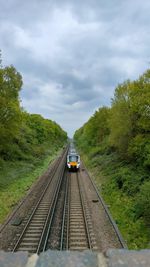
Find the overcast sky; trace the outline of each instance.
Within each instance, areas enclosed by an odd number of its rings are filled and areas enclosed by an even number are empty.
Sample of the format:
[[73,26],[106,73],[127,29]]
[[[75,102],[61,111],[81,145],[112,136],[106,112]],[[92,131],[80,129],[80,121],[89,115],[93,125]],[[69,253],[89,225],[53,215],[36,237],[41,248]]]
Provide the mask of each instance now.
[[28,0],[24,1],[18,0],[0,0],[0,48],[2,51],[3,65],[13,64],[22,75],[24,83],[21,95],[22,105],[29,112],[34,113],[38,113],[57,122],[68,132],[69,136],[86,121],[94,112],[99,107],[105,105],[110,105],[110,100],[118,83],[122,82],[127,79],[135,79],[149,67],[150,61],[150,0],[52,0]]

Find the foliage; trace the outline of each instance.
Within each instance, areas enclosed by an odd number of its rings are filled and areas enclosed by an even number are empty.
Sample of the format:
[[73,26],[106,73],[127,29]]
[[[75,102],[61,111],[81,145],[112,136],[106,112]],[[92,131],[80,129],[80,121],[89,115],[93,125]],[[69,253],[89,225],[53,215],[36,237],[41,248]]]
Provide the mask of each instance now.
[[46,153],[47,147],[58,147],[62,146],[67,139],[66,133],[62,130],[60,126],[54,122],[48,119],[44,119],[41,115],[33,114],[29,114],[21,109],[19,95],[22,85],[22,78],[20,74],[16,70],[13,66],[9,66],[4,68],[0,65],[0,141],[0,164],[2,164],[2,160],[30,160],[36,157],[40,157]]
[[130,110],[129,86],[129,82],[127,82],[122,85],[119,85],[116,89],[114,98],[112,101],[111,114],[109,122],[110,124],[110,134],[109,138],[110,142],[111,145],[117,148],[120,153],[121,154],[126,155],[127,150],[132,132],[132,124]]
[[145,219],[146,224],[150,227],[150,213],[148,212],[150,209],[150,181],[148,181],[144,183],[141,187],[140,191],[138,195],[138,201],[136,202],[135,209],[135,213],[137,218],[144,217]]
[[21,75],[17,72],[13,66],[12,66],[4,68],[0,67],[0,141],[1,139],[0,146],[0,153],[1,153],[5,150],[5,146],[7,143],[7,146],[11,144],[14,137],[18,132],[21,124],[21,111],[19,101],[19,92],[21,89],[22,83],[22,79]]
[[[85,155],[90,163],[90,168],[94,168],[98,169],[99,182],[104,190],[102,192],[112,205],[117,202],[117,198],[115,196],[109,199],[109,195],[118,194],[122,200],[127,199],[127,209],[129,218],[132,219],[132,227],[130,230],[132,233],[132,228],[135,235],[137,235],[136,226],[138,230],[143,224],[147,230],[148,221],[150,221],[150,205],[149,207],[150,185],[149,173],[150,165],[150,69],[135,81],[127,81],[117,86],[110,108],[105,107],[101,108],[91,117],[87,123],[77,130],[74,136],[76,143],[81,152]],[[136,243],[132,248],[143,247],[139,245],[141,236],[135,236]],[[131,235],[126,228],[125,233],[126,237],[133,243],[131,240]],[[104,175],[106,179],[101,179],[99,175],[100,170]],[[145,229],[145,237],[143,237],[144,242],[148,242],[146,237],[148,234]],[[124,221],[127,215],[123,215]],[[123,225],[123,220],[120,224]],[[117,214],[117,221],[119,217]]]
[[[120,85],[116,88],[114,97],[112,101],[111,113],[110,122],[110,142],[119,152],[124,158],[135,159],[135,155],[137,159],[138,157],[138,162],[142,164],[146,161],[145,154],[147,155],[144,150],[149,153],[150,147],[146,140],[149,140],[150,134],[150,71],[148,70],[144,75],[139,78],[139,80],[132,82],[128,81]],[[135,151],[140,153],[141,146],[141,142],[138,143],[137,140],[139,137],[143,140],[142,144],[144,149],[142,155],[139,153],[136,154]],[[146,164],[148,165],[148,161]]]
[[96,111],[95,113],[84,126],[77,131],[76,130],[75,136],[74,136],[77,141],[78,139],[79,144],[81,145],[83,149],[87,149],[89,146],[92,147],[102,143],[107,135],[109,134],[109,128],[108,123],[110,111],[109,108],[105,107],[103,107]]

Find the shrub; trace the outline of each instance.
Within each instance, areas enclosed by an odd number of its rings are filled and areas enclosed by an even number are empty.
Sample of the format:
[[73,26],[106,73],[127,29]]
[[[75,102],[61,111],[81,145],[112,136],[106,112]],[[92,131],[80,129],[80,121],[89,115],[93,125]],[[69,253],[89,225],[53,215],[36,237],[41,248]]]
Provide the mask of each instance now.
[[141,187],[141,189],[138,195],[137,201],[135,205],[135,214],[136,218],[144,217],[143,218],[146,224],[148,224],[150,227],[150,181],[146,181]]

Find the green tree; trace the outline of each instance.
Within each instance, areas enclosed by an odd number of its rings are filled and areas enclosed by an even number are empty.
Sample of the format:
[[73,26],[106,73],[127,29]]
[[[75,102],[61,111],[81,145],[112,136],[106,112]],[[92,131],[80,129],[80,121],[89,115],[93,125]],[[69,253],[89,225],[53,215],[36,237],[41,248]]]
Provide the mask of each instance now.
[[31,159],[33,157],[39,157],[45,154],[49,147],[58,147],[62,145],[67,139],[67,135],[61,128],[58,124],[48,119],[44,119],[41,115],[35,114],[29,114],[23,110],[20,106],[20,102],[19,95],[22,85],[22,78],[19,72],[12,66],[4,67],[0,63],[0,141],[0,155],[2,159],[13,160]]
[[19,93],[21,89],[22,83],[22,78],[21,76],[12,65],[11,67],[0,68],[0,137],[1,141],[0,146],[0,152],[3,153],[7,151],[13,139],[19,131],[21,123],[21,111],[19,97]]
[[120,85],[116,88],[114,97],[112,101],[111,113],[109,122],[110,126],[110,135],[109,140],[111,145],[117,148],[120,153],[124,155],[126,155],[131,136],[132,136],[132,122],[130,108],[130,89],[131,85],[129,81],[128,81],[121,85]]

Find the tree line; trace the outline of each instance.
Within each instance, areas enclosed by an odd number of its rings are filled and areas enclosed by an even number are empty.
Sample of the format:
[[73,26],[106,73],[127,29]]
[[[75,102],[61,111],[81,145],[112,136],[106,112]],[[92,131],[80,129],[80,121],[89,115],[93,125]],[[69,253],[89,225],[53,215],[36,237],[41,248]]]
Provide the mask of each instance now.
[[[128,80],[123,83],[118,85],[113,96],[110,107],[101,107],[95,113],[81,128],[76,131],[74,137],[78,146],[83,153],[89,153],[93,150],[93,155],[107,155],[115,153],[120,161],[127,165],[129,164],[137,168],[137,175],[134,176],[126,174],[114,175],[113,180],[116,186],[120,190],[129,196],[136,197],[135,205],[134,208],[135,216],[144,218],[145,222],[149,224],[150,218],[150,180],[149,176],[150,164],[150,70],[148,70],[136,80],[132,81]],[[142,170],[142,175],[138,175],[138,171]]]
[[41,115],[27,113],[20,105],[20,99],[19,95],[22,88],[23,83],[21,74],[12,66],[3,67],[1,62],[0,69],[0,141],[0,164],[7,160],[31,160],[35,157],[40,157],[45,154],[48,148],[56,146],[57,148],[65,143],[67,139],[67,135],[57,123],[48,119],[44,119]]

